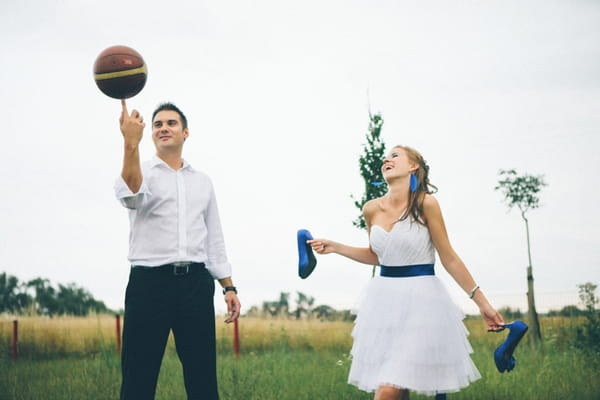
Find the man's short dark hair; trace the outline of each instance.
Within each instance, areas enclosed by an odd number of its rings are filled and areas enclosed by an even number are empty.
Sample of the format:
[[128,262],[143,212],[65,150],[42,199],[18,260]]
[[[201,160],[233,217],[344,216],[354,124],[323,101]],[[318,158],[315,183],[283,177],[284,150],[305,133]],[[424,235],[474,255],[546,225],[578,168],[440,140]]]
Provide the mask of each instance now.
[[154,121],[154,119],[157,113],[161,111],[173,111],[177,112],[180,116],[183,130],[187,128],[187,119],[184,114],[175,104],[168,102],[163,102],[157,107],[153,113],[152,117],[152,121]]

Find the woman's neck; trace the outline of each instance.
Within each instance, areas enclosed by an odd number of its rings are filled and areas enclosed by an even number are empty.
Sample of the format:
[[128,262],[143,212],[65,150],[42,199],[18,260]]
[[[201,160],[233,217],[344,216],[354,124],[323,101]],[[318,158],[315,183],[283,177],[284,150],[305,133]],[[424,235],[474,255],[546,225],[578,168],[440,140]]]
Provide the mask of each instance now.
[[388,184],[388,191],[386,195],[392,206],[405,205],[409,202],[409,191],[408,182],[396,181]]

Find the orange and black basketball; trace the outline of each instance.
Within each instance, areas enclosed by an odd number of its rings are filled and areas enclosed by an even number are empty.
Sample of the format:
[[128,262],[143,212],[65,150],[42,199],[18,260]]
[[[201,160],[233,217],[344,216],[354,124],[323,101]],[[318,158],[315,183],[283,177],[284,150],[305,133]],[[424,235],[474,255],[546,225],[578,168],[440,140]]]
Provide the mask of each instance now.
[[133,97],[141,91],[145,85],[147,78],[147,67],[141,55],[135,50],[126,46],[117,45],[108,48],[102,51],[98,56],[94,64],[94,79],[99,89],[108,96],[117,99],[125,99]]

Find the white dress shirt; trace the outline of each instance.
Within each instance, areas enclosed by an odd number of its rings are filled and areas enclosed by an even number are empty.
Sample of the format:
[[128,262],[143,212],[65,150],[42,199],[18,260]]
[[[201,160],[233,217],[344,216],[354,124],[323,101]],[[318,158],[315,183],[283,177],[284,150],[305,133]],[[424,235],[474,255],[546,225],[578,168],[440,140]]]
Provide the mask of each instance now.
[[195,170],[185,160],[182,168],[176,171],[156,156],[141,165],[143,178],[142,185],[137,193],[133,193],[121,177],[117,179],[114,187],[117,199],[128,209],[130,224],[129,249],[128,259],[132,265],[157,266],[174,262],[204,262],[207,269],[216,280],[231,276],[231,266],[227,258],[216,198],[211,180],[205,173]]

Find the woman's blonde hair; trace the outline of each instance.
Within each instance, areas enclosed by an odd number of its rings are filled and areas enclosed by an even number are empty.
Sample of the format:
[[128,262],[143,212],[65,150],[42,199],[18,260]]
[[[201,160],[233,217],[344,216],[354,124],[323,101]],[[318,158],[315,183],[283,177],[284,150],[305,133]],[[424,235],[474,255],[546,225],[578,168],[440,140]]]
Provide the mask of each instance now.
[[405,220],[410,215],[412,219],[422,224],[424,223],[422,219],[423,209],[423,200],[425,194],[431,194],[437,192],[437,187],[429,182],[429,167],[421,154],[416,150],[410,147],[401,145],[395,145],[394,149],[399,148],[404,150],[409,160],[418,165],[418,169],[414,171],[417,181],[417,186],[414,192],[410,191],[409,203],[404,213],[399,220]]

